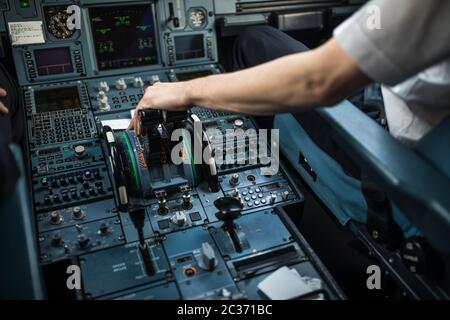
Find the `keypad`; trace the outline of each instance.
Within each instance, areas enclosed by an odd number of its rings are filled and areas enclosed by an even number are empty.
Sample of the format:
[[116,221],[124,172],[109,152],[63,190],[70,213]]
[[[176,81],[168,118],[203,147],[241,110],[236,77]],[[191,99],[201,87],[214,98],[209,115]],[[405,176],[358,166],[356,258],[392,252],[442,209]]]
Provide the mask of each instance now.
[[87,110],[83,109],[74,109],[72,110],[68,110],[44,113],[33,115],[33,122],[34,124],[32,136],[34,139],[35,146],[47,145],[94,138],[96,134],[95,128]]

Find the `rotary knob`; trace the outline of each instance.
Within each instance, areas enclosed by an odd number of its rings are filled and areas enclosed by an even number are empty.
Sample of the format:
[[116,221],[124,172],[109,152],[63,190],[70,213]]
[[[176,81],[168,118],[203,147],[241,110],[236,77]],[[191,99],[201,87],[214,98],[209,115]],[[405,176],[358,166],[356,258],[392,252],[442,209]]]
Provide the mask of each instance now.
[[127,85],[124,79],[123,78],[119,78],[121,79],[117,80],[116,84],[116,88],[119,90],[125,90],[127,89]]
[[84,173],[84,176],[85,180],[90,180],[92,177],[92,172],[90,170],[86,170]]
[[244,124],[244,121],[241,119],[236,119],[234,122],[234,126],[237,128],[242,128]]
[[107,223],[104,222],[100,225],[99,230],[99,234],[103,235],[107,235],[107,234],[111,233],[111,229],[109,227]]
[[86,234],[80,234],[78,237],[78,244],[81,249],[85,249],[89,247],[90,243],[90,238],[85,235]]
[[97,96],[98,99],[101,100],[107,98],[106,92],[102,90],[100,91],[99,92]]
[[270,203],[273,204],[276,202],[277,198],[276,194],[271,194],[270,199]]
[[187,219],[185,214],[181,211],[178,211],[172,216],[171,221],[174,225],[181,227],[183,227],[186,223]]
[[85,215],[83,211],[80,207],[74,207],[72,211],[72,215],[73,219],[78,220],[83,219]]
[[233,173],[229,181],[230,185],[235,186],[239,184],[239,174],[235,173],[234,175]]
[[133,83],[133,87],[138,88],[143,88],[144,86],[144,82],[141,77],[135,77]]
[[46,178],[42,178],[41,181],[41,183],[42,187],[47,188],[49,186],[49,182],[48,178],[44,177]]
[[99,104],[98,106],[100,110],[105,111],[109,111],[111,108],[110,104],[109,106],[108,98],[106,97],[102,99],[99,99]]
[[57,212],[52,212],[50,215],[50,223],[54,225],[58,225],[62,223],[63,221],[63,217]]
[[82,145],[77,145],[79,146],[75,146],[74,151],[77,158],[81,159],[85,157],[86,155],[86,150],[84,146]]
[[99,88],[98,86],[99,92],[103,91],[104,92],[108,92],[110,89],[108,83],[104,81],[101,81],[99,84]]
[[61,235],[58,231],[57,233],[53,234],[51,241],[51,245],[55,247],[59,247],[63,245],[63,240]]

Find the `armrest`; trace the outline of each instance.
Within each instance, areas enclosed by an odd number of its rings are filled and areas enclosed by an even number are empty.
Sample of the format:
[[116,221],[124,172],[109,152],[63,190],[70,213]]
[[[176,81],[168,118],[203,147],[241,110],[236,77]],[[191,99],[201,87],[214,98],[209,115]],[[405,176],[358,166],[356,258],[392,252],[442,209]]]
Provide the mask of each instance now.
[[401,209],[406,216],[423,234],[436,249],[442,252],[450,253],[450,178],[441,172],[431,163],[395,139],[391,135],[349,102],[345,101],[333,108],[327,108],[318,110],[319,115],[329,124],[340,145],[348,154],[374,181],[379,187],[386,191],[387,196]]

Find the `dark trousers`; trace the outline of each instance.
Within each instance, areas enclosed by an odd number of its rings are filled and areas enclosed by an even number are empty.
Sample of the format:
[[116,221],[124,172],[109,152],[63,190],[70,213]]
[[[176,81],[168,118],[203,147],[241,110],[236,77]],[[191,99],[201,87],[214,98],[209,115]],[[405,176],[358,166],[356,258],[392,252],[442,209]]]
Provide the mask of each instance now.
[[[250,27],[241,32],[235,42],[233,56],[233,69],[240,70],[248,68],[291,54],[303,52],[310,50],[304,44],[277,29],[267,26]],[[337,142],[332,135],[328,126],[316,112],[312,111],[306,111],[294,115],[297,120],[313,141],[325,152],[340,164],[345,171],[350,175],[356,178],[360,178],[360,171],[358,167],[339,146]],[[266,128],[272,128],[273,117],[258,117],[257,120],[260,126]],[[276,82],[278,79],[267,79],[265,81]]]

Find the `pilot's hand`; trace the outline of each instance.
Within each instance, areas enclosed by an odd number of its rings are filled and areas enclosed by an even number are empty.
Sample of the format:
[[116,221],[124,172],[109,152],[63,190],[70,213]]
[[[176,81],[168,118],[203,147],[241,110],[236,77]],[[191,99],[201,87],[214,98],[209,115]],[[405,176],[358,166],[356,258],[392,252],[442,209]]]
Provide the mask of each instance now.
[[147,88],[143,97],[139,103],[135,111],[134,116],[130,124],[129,129],[134,129],[137,135],[141,135],[142,134],[140,126],[139,110],[152,109],[157,109],[171,111],[178,111],[185,110],[189,105],[186,92],[187,88],[187,82],[163,83],[158,82],[152,86]]
[[[7,114],[9,111],[7,107],[0,101],[0,114]],[[2,88],[0,88],[0,97],[5,97],[7,96],[7,92]]]

